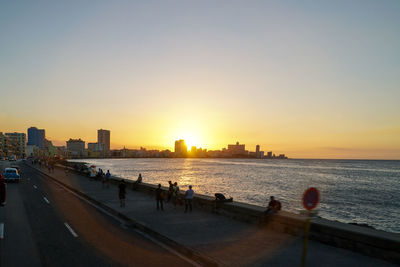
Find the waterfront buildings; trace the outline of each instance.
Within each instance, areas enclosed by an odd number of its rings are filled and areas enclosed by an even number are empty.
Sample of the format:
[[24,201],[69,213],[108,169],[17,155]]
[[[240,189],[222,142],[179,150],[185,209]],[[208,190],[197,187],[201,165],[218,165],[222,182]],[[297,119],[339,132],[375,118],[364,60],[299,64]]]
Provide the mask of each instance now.
[[27,129],[28,137],[28,141],[27,145],[31,146],[32,145],[33,145],[37,147],[41,150],[45,149],[45,130],[43,129],[39,129],[35,127],[31,127]]
[[83,157],[85,154],[85,141],[84,141],[80,139],[70,139],[66,142],[67,146],[67,150],[71,157]]
[[98,139],[97,143],[99,144],[103,144],[104,148],[104,150],[107,154],[110,150],[110,132],[109,130],[99,129],[98,132]]
[[106,149],[104,149],[104,144],[102,143],[88,143],[88,150],[89,150],[93,152],[102,152]]
[[240,156],[244,156],[248,154],[248,151],[245,150],[245,144],[239,144],[239,142],[236,142],[236,144],[228,144],[228,147],[227,152],[233,156],[234,157]]

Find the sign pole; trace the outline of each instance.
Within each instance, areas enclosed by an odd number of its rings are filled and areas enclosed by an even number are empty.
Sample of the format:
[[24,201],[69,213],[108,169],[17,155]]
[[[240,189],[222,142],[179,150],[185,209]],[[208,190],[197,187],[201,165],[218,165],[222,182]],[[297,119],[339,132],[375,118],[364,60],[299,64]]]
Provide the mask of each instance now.
[[303,197],[303,204],[304,208],[308,211],[307,216],[305,223],[303,249],[302,257],[301,266],[304,267],[306,266],[306,262],[308,243],[309,233],[311,221],[311,215],[310,211],[314,209],[318,204],[320,200],[320,195],[318,190],[314,187],[310,187],[304,192]]
[[305,231],[304,236],[303,249],[302,258],[302,262],[301,266],[304,267],[306,266],[307,249],[308,247],[308,238],[310,226],[310,218],[307,218],[305,224]]

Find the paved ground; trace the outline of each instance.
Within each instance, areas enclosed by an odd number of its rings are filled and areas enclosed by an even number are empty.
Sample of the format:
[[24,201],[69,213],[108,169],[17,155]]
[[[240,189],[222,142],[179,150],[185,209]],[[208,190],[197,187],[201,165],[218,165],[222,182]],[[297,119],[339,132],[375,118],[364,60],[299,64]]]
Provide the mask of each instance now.
[[[302,252],[302,240],[293,236],[259,228],[255,226],[237,221],[211,213],[195,210],[191,213],[184,214],[182,206],[175,209],[171,204],[165,205],[165,212],[157,211],[154,197],[140,192],[128,190],[126,207],[120,208],[117,192],[117,187],[112,185],[108,188],[103,188],[100,182],[90,180],[86,177],[71,173],[66,175],[63,170],[57,169],[50,176],[74,187],[95,199],[131,218],[155,230],[161,234],[184,245],[215,259],[223,265],[232,266],[299,266]],[[307,261],[307,266],[393,266],[389,263],[346,250],[326,245],[310,240]],[[53,199],[59,192],[53,192]]]
[[[42,174],[30,167],[20,164],[22,172],[22,179],[20,183],[8,183],[6,205],[0,208],[0,222],[4,227],[3,237],[0,241],[0,266],[165,266],[166,261],[175,266],[192,266],[188,262],[166,250],[148,239],[133,229],[122,225],[120,221],[102,213],[92,206],[51,181]],[[0,162],[0,172],[7,166],[9,162]],[[75,232],[76,236],[67,228],[66,224]]]

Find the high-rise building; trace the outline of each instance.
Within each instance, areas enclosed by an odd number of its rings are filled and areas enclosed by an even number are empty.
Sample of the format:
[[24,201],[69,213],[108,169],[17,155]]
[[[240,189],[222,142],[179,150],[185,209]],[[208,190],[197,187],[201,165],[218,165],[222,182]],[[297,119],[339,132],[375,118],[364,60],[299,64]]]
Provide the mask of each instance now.
[[70,139],[66,142],[67,146],[67,151],[74,157],[83,157],[85,153],[85,141],[84,141],[80,139]]
[[27,145],[34,145],[38,147],[38,148],[42,150],[45,149],[45,130],[43,129],[39,129],[35,127],[31,127],[27,129],[28,137],[28,141]]
[[108,130],[99,129],[98,132],[98,142],[96,143],[103,144],[104,146],[104,150],[105,152],[109,152],[110,150],[110,131]]
[[175,156],[178,157],[183,157],[187,156],[187,146],[184,140],[180,139],[182,140],[179,140],[175,141]]

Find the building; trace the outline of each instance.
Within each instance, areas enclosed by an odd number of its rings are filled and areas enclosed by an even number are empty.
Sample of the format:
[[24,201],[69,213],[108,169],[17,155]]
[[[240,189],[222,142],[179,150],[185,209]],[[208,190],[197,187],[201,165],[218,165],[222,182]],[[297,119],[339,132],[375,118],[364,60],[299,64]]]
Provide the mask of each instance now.
[[73,157],[83,157],[85,154],[85,141],[84,141],[80,139],[70,139],[66,142],[67,146],[67,150],[69,154]]
[[99,129],[98,132],[98,139],[97,143],[105,145],[104,146],[104,150],[107,154],[110,150],[110,131],[108,130]]
[[5,152],[6,137],[4,136],[2,132],[0,132],[0,158],[6,157]]
[[236,144],[228,144],[228,147],[227,152],[233,156],[241,156],[249,154],[247,153],[249,152],[245,150],[245,144],[239,144],[239,142],[236,142]]
[[179,140],[175,141],[175,156],[178,157],[186,157],[187,155],[188,149],[187,151],[187,146],[184,140],[180,139],[182,140]]
[[0,137],[2,156],[6,157],[10,157],[13,156],[17,158],[25,158],[26,156],[26,134],[24,133],[19,133],[15,132],[13,133],[9,133],[1,134],[2,137]]
[[35,127],[31,127],[27,129],[28,137],[28,141],[27,145],[34,145],[40,149],[42,150],[45,149],[45,144],[46,146],[45,139],[45,130],[43,129],[39,129]]
[[90,150],[92,152],[103,152],[104,150],[104,144],[102,143],[88,143],[88,150]]

